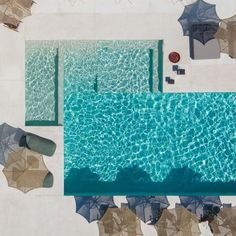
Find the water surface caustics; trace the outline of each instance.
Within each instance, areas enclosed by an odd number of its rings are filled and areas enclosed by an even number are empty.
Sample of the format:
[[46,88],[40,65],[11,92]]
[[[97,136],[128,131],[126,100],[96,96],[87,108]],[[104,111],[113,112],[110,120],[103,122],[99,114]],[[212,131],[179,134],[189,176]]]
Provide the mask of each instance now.
[[[158,182],[162,181],[167,177],[171,170],[186,167],[201,175],[201,181],[214,182],[220,181],[225,182],[236,180],[236,93],[202,93],[162,94],[157,92],[151,93],[149,88],[150,64],[150,50],[156,47],[146,44],[142,47],[138,46],[116,45],[116,41],[112,41],[109,46],[100,44],[99,49],[95,43],[85,43],[77,47],[65,48],[65,52],[64,127],[65,153],[65,178],[72,168],[82,169],[87,167],[94,173],[98,174],[101,181],[114,181],[122,168],[136,166],[148,173],[153,181]],[[157,61],[154,61],[154,79],[157,75]],[[155,50],[154,60],[158,57]]]

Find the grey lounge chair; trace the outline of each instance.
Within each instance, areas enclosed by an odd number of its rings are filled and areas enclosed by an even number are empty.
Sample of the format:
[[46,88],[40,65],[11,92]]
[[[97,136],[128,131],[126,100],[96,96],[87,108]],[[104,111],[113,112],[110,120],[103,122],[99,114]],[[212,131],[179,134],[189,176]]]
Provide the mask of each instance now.
[[220,57],[220,48],[217,40],[215,39],[213,39],[208,42],[204,45],[202,43],[197,40],[190,37],[190,56],[193,60],[210,59],[219,59]]
[[55,153],[56,148],[56,144],[51,140],[47,139],[31,133],[27,133],[21,137],[20,143],[19,145],[27,148],[35,152],[42,154],[42,155],[51,156]]

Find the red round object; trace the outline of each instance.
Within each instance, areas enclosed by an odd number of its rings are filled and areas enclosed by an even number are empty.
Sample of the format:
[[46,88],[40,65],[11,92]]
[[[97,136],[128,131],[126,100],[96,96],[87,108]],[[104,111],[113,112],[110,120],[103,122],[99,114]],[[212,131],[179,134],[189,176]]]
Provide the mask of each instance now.
[[176,63],[180,61],[180,54],[177,52],[171,52],[169,55],[169,59],[172,63]]

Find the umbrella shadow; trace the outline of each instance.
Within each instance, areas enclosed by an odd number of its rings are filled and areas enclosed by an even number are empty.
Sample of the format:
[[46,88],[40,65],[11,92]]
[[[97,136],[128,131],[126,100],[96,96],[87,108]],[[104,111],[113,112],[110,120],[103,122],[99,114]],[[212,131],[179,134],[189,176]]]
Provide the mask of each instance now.
[[223,194],[236,195],[236,182],[224,182],[220,181],[216,182],[202,182],[201,179],[202,175],[186,167],[180,168],[172,169],[164,181],[160,182],[153,182],[151,179],[149,174],[136,166],[125,168],[120,170],[115,181],[109,182],[104,182],[99,180],[100,178],[98,174],[94,173],[88,168],[77,169],[72,168],[68,176],[64,181],[64,195],[69,195],[130,195],[134,194],[137,195],[205,195],[221,195]]

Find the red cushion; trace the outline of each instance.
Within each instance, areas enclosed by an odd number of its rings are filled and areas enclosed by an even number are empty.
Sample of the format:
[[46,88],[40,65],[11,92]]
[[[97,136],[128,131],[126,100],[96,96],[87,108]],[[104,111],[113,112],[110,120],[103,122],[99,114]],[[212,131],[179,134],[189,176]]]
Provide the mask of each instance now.
[[171,52],[169,55],[169,59],[172,63],[176,63],[180,61],[180,54],[177,52]]

